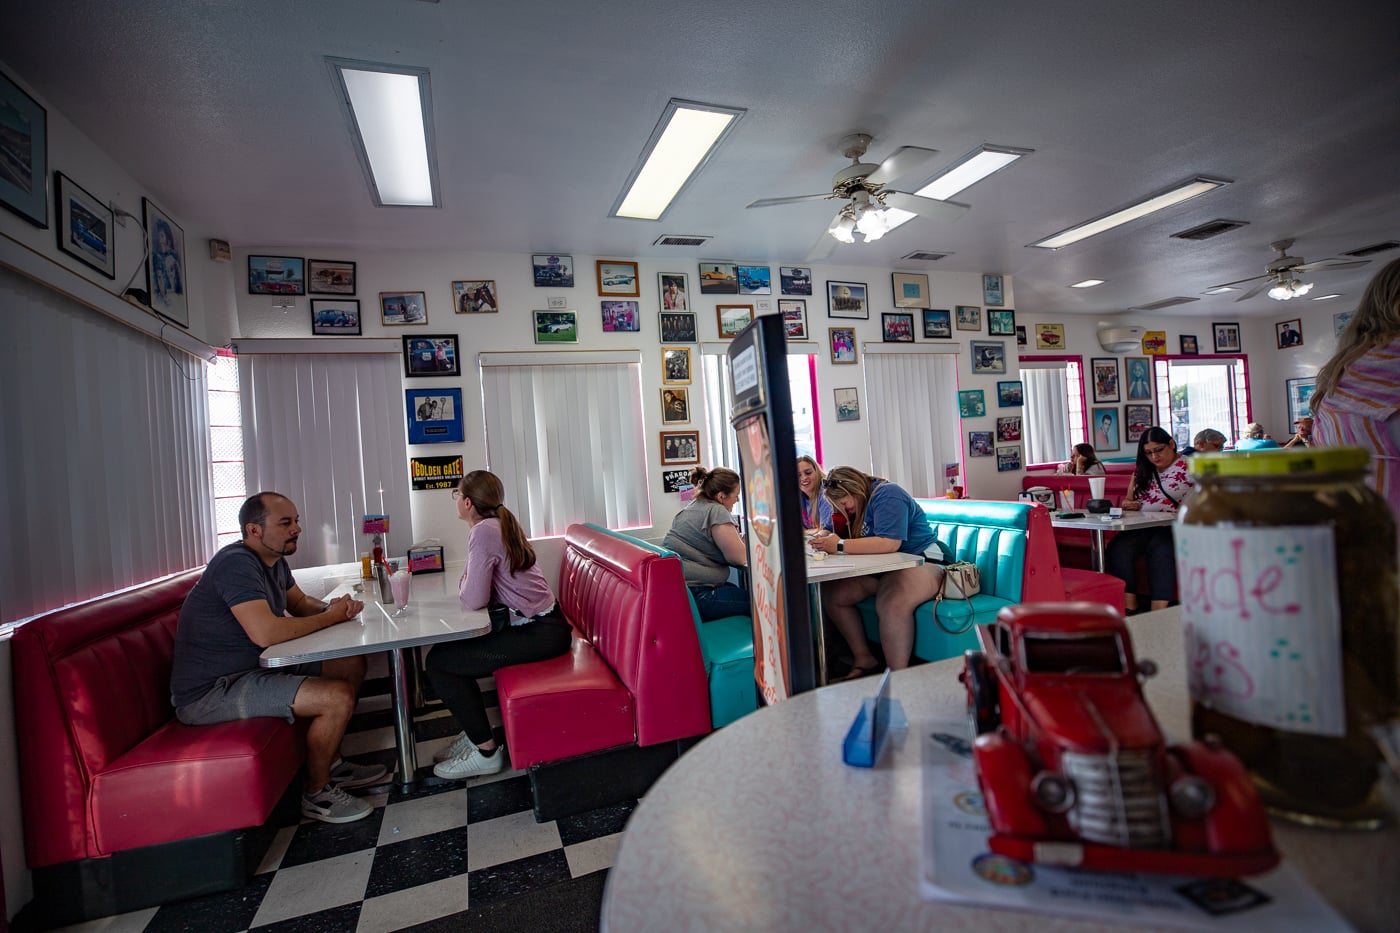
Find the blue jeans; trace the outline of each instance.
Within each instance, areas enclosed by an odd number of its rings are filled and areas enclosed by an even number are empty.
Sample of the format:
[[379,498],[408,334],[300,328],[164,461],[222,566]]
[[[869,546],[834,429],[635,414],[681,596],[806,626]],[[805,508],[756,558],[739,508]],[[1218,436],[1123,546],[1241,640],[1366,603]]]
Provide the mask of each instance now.
[[737,615],[747,616],[751,614],[749,591],[730,583],[725,583],[714,587],[692,586],[689,589],[694,599],[702,622]]

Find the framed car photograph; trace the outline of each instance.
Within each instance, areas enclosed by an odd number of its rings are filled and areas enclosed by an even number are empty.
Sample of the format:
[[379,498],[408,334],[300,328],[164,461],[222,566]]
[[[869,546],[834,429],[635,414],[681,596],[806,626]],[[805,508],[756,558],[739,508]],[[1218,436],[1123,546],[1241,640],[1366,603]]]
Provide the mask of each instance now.
[[915,342],[912,313],[882,313],[882,337],[884,342]]
[[691,420],[688,397],[688,389],[680,387],[673,387],[660,390],[662,402],[662,424],[682,424],[687,423]]
[[1151,404],[1127,404],[1125,408],[1124,431],[1124,441],[1129,444],[1137,444],[1141,437],[1154,423],[1153,408]]
[[986,415],[985,391],[981,389],[958,391],[959,417],[966,418],[982,417]]
[[982,275],[984,295],[984,305],[991,307],[998,307],[1004,305],[1003,276],[999,274],[986,274]]
[[1183,355],[1198,355],[1199,353],[1197,336],[1193,335],[1180,335],[1180,353]]
[[454,313],[459,314],[498,313],[497,289],[495,280],[456,280],[451,283]]
[[1002,408],[1011,407],[1022,407],[1024,403],[1024,388],[1022,381],[997,381],[998,407]]
[[640,332],[640,314],[638,301],[625,300],[623,301],[603,301],[601,305],[603,329],[604,333],[621,332]]
[[969,345],[972,359],[972,374],[1003,374],[1007,373],[1006,354],[1006,346],[1004,342],[976,341],[971,341]]
[[381,311],[381,323],[387,326],[410,325],[424,325],[428,323],[426,311],[426,296],[424,292],[379,292]]
[[951,314],[950,310],[927,309],[922,311],[923,323],[923,336],[927,339],[952,339],[952,331]]
[[1127,401],[1149,401],[1153,398],[1151,379],[1151,372],[1149,360],[1145,357],[1125,357],[1124,362],[1124,370],[1127,386],[1126,397]]
[[189,328],[188,297],[185,286],[185,254],[183,231],[174,221],[152,202],[143,197],[143,219],[147,235],[147,247],[146,272],[149,306],[160,315],[185,328]]
[[893,272],[892,277],[893,303],[896,308],[926,308],[930,305],[929,292],[929,277],[925,274]]
[[857,387],[835,388],[834,395],[837,417],[837,422],[859,421],[861,416]]
[[533,281],[536,287],[572,288],[575,284],[573,260],[571,256],[550,254],[532,254]]
[[1014,309],[988,309],[987,315],[988,336],[1016,336],[1015,313]]
[[356,263],[351,261],[340,261],[307,259],[307,286],[309,294],[340,295],[354,295],[357,287]]
[[605,296],[635,297],[640,295],[638,263],[627,261],[600,260],[595,263],[597,272],[598,294]]
[[1120,449],[1119,413],[1117,407],[1105,408],[1096,408],[1091,408],[1090,419],[1093,441],[1093,445],[1098,452],[1107,451],[1115,451]]
[[812,280],[810,267],[785,267],[779,266],[781,294],[787,296],[812,296]]
[[408,444],[418,444],[462,442],[464,438],[462,402],[462,390],[458,388],[443,389],[405,389],[408,426]]
[[732,339],[741,332],[753,321],[754,309],[752,305],[734,305],[718,304],[716,308],[718,334],[721,339]]
[[699,431],[685,431],[683,432],[660,432],[661,466],[667,466],[699,463]]
[[830,359],[833,364],[853,364],[858,362],[858,354],[856,344],[856,333],[854,327],[830,327],[829,332],[829,339]]
[[980,306],[955,306],[956,328],[961,331],[975,331],[979,332],[982,330],[981,315],[982,310]]
[[114,213],[109,207],[61,172],[55,172],[56,228],[59,248],[109,278],[115,279],[114,230]]
[[1094,403],[1115,402],[1120,401],[1118,358],[1091,358],[1091,373],[1093,389],[1093,399]]
[[273,295],[306,295],[305,260],[299,257],[267,256],[250,255],[247,259],[248,267],[248,294]]
[[1236,322],[1212,323],[1214,353],[1237,353],[1241,352],[1240,325]]
[[996,434],[998,442],[1021,441],[1022,427],[1022,418],[1018,416],[1005,416],[996,418]]
[[312,335],[337,336],[359,336],[362,332],[359,301],[354,299],[311,299]]
[[827,281],[828,311],[828,318],[869,319],[868,290],[865,283]]
[[660,312],[659,317],[659,330],[662,342],[670,342],[693,343],[698,342],[696,314],[688,312]]
[[666,347],[661,347],[663,370],[663,384],[671,385],[690,384],[692,380],[692,367],[691,350],[687,347]]
[[48,228],[47,112],[43,107],[0,71],[0,114],[4,114],[3,160],[0,164],[0,204],[39,228]]
[[576,343],[578,340],[577,311],[568,310],[564,311],[534,311],[534,343]]
[[771,269],[767,266],[759,266],[739,264],[735,267],[739,285],[739,293],[745,295],[768,295],[772,294],[771,283]]
[[431,377],[460,376],[458,353],[458,341],[456,335],[414,335],[402,337],[406,377]]
[[1044,323],[1035,326],[1036,349],[1047,349],[1054,350],[1063,349],[1065,345],[1064,325],[1059,323]]
[[1294,319],[1276,324],[1277,349],[1282,349],[1303,346],[1303,339],[1300,319]]
[[700,262],[699,267],[699,277],[701,294],[728,294],[735,295],[739,294],[739,287],[736,264],[727,262]]
[[660,299],[662,311],[689,311],[688,294],[688,277],[685,273],[661,272],[658,276],[658,292]]
[[1162,355],[1166,353],[1166,336],[1165,331],[1155,330],[1157,331],[1146,331],[1141,340],[1141,347],[1144,355]]
[[968,443],[969,457],[976,458],[991,457],[995,455],[993,437],[993,433],[989,431],[973,431],[968,433]]
[[800,299],[778,299],[778,312],[783,316],[785,337],[789,340],[808,340],[805,301]]

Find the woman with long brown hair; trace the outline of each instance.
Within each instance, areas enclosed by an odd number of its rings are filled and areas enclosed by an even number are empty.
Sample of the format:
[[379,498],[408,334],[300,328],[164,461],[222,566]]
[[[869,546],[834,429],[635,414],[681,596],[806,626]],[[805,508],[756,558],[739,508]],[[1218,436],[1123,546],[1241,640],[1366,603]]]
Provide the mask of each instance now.
[[731,567],[747,567],[747,549],[739,533],[731,510],[739,498],[741,479],[735,471],[721,467],[710,469],[698,467],[691,470],[690,479],[695,489],[694,499],[674,517],[671,527],[661,545],[676,552],[681,559],[685,582],[694,600],[702,622],[737,615],[749,615],[751,611],[749,592],[730,581]]

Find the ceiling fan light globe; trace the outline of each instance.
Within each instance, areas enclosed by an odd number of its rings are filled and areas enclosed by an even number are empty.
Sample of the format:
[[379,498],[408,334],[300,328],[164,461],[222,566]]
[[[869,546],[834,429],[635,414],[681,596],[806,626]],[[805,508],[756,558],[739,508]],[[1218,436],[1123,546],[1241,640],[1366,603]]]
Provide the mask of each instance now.
[[1307,283],[1299,282],[1295,280],[1292,291],[1294,296],[1301,297],[1307,294],[1313,287],[1313,283]]
[[1270,288],[1267,294],[1271,299],[1283,301],[1291,299],[1294,295],[1288,286],[1280,284]]

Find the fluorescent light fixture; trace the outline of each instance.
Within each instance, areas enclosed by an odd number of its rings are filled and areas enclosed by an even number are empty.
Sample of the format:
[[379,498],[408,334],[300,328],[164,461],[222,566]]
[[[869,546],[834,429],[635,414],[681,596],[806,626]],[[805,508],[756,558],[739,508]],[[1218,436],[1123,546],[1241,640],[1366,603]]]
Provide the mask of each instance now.
[[1058,249],[1183,202],[1231,183],[1227,180],[1197,176],[1136,203],[1095,219],[1065,230],[1028,245],[1037,248]]
[[935,177],[914,193],[921,196],[939,200],[949,200],[962,191],[1033,151],[1029,149],[999,146],[984,144]]
[[434,151],[434,135],[429,116],[432,111],[428,69],[327,57],[357,152],[376,206],[441,207]]
[[1219,286],[1204,291],[1203,294],[1210,295],[1216,295],[1238,290],[1238,289],[1232,286]]
[[1070,287],[1075,288],[1091,288],[1099,285],[1104,284],[1105,280],[1093,279],[1087,279],[1080,282],[1072,284]]
[[657,220],[662,217],[674,199],[710,157],[746,110],[673,99],[668,103],[659,121],[609,215],[634,219]]
[[1341,297],[1341,293],[1334,293],[1314,297],[1310,300],[1318,301],[1327,300],[1339,297]]

